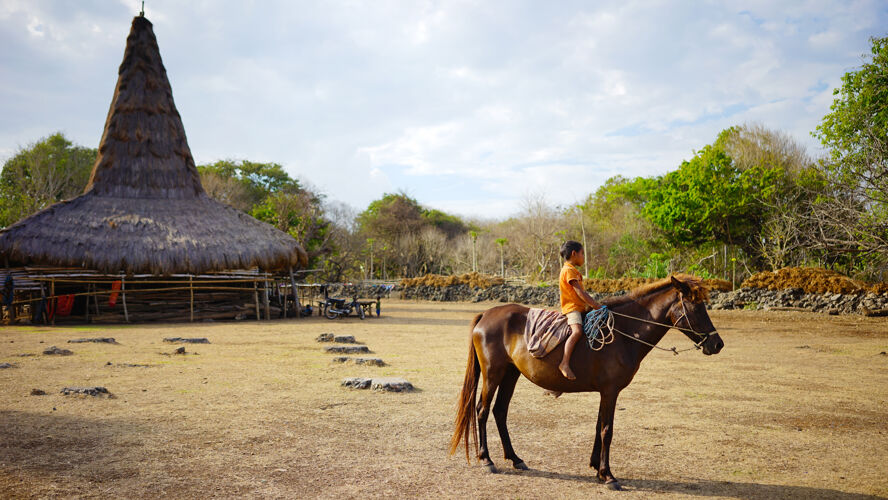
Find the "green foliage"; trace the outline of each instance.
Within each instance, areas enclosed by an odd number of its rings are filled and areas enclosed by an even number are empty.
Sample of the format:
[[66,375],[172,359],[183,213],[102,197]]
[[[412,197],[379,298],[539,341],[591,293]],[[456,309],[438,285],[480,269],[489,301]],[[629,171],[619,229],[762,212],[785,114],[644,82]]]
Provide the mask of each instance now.
[[762,201],[771,198],[786,173],[780,166],[765,164],[752,165],[744,169],[739,169],[725,151],[725,142],[737,129],[729,129],[722,132],[714,144],[705,146],[691,160],[683,162],[678,169],[660,178],[656,186],[648,185],[647,200],[642,210],[645,216],[661,229],[670,243],[679,246],[691,246],[713,241],[750,246],[754,243],[765,212]]
[[881,203],[888,203],[888,118],[888,37],[871,39],[871,59],[858,70],[847,72],[842,78],[842,86],[834,90],[834,102],[814,134],[830,152],[831,160],[828,170],[833,180],[848,184],[864,183],[869,196]]
[[448,238],[452,238],[460,234],[464,234],[467,230],[467,226],[459,217],[445,213],[435,209],[423,209],[422,214],[422,218],[430,225],[436,228],[445,234]]
[[657,253],[651,253],[638,271],[636,275],[642,278],[652,278],[656,279],[668,277],[668,271],[670,260],[668,256]]
[[280,192],[291,193],[296,193],[300,191],[301,187],[298,181],[290,177],[280,164],[274,163],[261,163],[244,160],[240,161],[228,160],[221,160],[212,164],[202,165],[196,167],[204,180],[209,176],[216,176],[222,179],[233,179],[242,187],[247,197],[246,204],[249,207],[262,203],[269,195]]
[[5,227],[56,202],[74,197],[82,193],[87,183],[97,155],[96,149],[76,146],[61,133],[55,133],[38,141],[19,151],[4,163],[0,178],[0,227]]
[[364,211],[359,214],[357,218],[358,226],[362,232],[384,239],[394,239],[403,235],[417,232],[424,224],[423,209],[416,200],[403,193],[386,193],[380,199],[372,201]]
[[604,267],[600,266],[594,269],[590,269],[586,277],[588,279],[604,279],[608,277],[607,273]]

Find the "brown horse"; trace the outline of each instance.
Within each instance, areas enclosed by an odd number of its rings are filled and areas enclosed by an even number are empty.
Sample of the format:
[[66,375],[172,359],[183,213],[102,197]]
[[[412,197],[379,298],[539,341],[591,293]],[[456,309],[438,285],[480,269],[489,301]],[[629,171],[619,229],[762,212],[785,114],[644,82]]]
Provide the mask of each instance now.
[[[524,470],[528,468],[513,450],[506,423],[509,405],[516,384],[521,374],[543,389],[558,392],[599,392],[601,396],[594,444],[589,466],[597,470],[597,478],[613,489],[620,489],[620,485],[611,472],[609,462],[609,449],[612,438],[614,413],[618,394],[631,382],[643,359],[672,327],[680,330],[708,355],[719,353],[724,344],[712,324],[705,307],[708,291],[697,278],[682,275],[671,277],[636,289],[626,295],[603,301],[612,310],[614,335],[611,342],[599,350],[592,350],[587,342],[579,342],[572,356],[571,364],[577,380],[567,380],[557,368],[563,354],[563,343],[543,358],[532,357],[525,346],[524,331],[529,308],[514,304],[494,307],[475,317],[472,328],[467,367],[450,448],[451,456],[463,440],[468,461],[470,433],[478,457],[486,471],[496,472],[487,447],[486,424],[494,395],[496,399],[493,412],[507,460],[511,460],[514,468]],[[479,374],[482,381],[480,399],[476,400]]]

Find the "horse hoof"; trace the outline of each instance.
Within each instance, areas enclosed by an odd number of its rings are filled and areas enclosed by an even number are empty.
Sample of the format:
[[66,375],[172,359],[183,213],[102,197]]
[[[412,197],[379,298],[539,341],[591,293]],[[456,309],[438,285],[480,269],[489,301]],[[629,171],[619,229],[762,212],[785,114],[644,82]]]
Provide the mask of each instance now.
[[605,485],[608,489],[615,491],[621,491],[622,489],[621,485],[620,484],[617,480],[613,480],[606,482]]
[[514,463],[513,467],[518,470],[529,470],[528,466],[522,461],[519,462],[515,463]]
[[494,474],[498,472],[498,471],[495,465],[491,463],[492,464],[482,464],[482,467],[485,472]]

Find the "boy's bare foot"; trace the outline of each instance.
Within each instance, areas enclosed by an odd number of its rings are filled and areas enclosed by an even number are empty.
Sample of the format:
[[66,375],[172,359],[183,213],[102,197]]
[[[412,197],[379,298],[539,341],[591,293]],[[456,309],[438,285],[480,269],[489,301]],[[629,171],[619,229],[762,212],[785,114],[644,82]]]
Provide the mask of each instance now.
[[576,377],[572,371],[569,366],[569,364],[563,363],[559,365],[559,369],[563,375],[563,376],[569,380],[574,380],[577,378]]
[[560,397],[563,393],[559,391],[544,390],[544,395],[553,397],[556,399]]

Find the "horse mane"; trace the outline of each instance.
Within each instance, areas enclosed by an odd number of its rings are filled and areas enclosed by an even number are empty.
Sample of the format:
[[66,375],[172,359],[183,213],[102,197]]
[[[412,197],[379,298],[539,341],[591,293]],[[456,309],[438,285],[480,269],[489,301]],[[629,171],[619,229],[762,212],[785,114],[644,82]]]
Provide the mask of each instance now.
[[621,296],[613,296],[602,300],[603,304],[609,307],[617,306],[636,301],[651,294],[659,292],[666,288],[673,287],[671,278],[674,277],[689,286],[691,292],[685,297],[692,302],[707,302],[709,299],[709,288],[704,284],[702,279],[694,276],[682,273],[678,273],[657,281],[639,286],[633,289],[626,294]]

